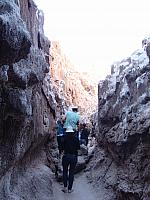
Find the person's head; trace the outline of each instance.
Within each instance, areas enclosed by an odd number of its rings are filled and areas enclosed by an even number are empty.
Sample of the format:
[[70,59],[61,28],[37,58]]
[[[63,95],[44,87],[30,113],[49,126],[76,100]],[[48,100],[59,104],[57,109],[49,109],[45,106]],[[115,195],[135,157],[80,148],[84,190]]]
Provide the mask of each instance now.
[[72,111],[74,112],[78,112],[78,107],[76,106],[72,106]]

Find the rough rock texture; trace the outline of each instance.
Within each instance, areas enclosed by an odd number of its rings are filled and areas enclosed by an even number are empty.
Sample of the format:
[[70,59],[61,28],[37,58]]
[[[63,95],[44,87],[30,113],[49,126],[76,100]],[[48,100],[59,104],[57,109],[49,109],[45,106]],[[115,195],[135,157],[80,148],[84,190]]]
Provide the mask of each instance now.
[[[0,199],[5,200],[27,200],[31,199],[42,200],[53,199],[52,191],[51,170],[47,167],[48,163],[45,148],[48,140],[53,141],[54,133],[54,126],[55,110],[52,105],[55,104],[52,97],[53,93],[50,86],[49,88],[46,84],[47,83],[44,79],[49,69],[49,51],[50,43],[45,37],[43,33],[43,14],[37,8],[32,0],[4,0],[0,2],[0,74]],[[53,164],[50,156],[49,158],[50,166]]]
[[0,0],[0,66],[6,64],[11,64],[20,60],[21,59],[26,57],[29,52],[29,50],[31,45],[30,36],[26,29],[26,27],[23,21],[20,16],[20,12],[19,8],[13,0]]
[[91,165],[92,172],[91,175],[95,183],[99,189],[105,188],[106,192],[103,199],[131,200],[150,200],[150,178],[149,174],[150,168],[150,161],[149,163],[150,155],[150,81],[149,48],[150,45],[147,39],[143,48],[136,51],[129,57],[120,62],[116,63],[112,66],[112,74],[99,83],[99,91],[98,98],[99,96],[98,109],[98,121],[99,131],[97,139],[98,143],[97,151],[95,154],[95,159]]
[[71,105],[75,105],[79,107],[81,114],[88,116],[96,109],[97,101],[97,87],[93,80],[89,80],[88,76],[84,74],[81,74],[75,70],[75,65],[74,67],[66,56],[62,51],[59,43],[57,42],[52,42],[51,51],[50,50],[51,58],[51,69],[50,73],[54,84],[59,93],[58,99],[62,99],[62,105],[67,108]]

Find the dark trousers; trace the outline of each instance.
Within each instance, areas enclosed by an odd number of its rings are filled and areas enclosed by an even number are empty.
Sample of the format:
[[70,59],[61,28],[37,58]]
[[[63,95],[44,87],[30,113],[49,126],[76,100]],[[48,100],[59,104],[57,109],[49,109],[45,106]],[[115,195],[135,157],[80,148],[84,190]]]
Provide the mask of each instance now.
[[65,154],[67,155],[64,155],[62,159],[63,173],[63,179],[64,187],[68,187],[68,190],[71,190],[73,185],[74,177],[74,173],[75,167],[77,163],[77,156],[75,155],[69,154]]

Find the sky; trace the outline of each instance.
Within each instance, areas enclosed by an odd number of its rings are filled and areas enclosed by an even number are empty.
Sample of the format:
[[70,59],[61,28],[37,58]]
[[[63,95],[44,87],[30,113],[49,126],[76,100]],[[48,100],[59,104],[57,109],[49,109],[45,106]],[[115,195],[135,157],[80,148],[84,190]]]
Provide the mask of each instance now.
[[59,41],[64,52],[75,66],[82,71],[87,71],[94,72],[99,79],[104,79],[106,75],[110,73],[110,67],[113,62],[120,61],[130,55],[141,46],[142,39],[150,34],[150,23],[149,21],[150,17],[149,4],[148,0],[103,0],[34,0],[40,9],[44,10],[45,20],[44,28],[46,36],[51,40]]

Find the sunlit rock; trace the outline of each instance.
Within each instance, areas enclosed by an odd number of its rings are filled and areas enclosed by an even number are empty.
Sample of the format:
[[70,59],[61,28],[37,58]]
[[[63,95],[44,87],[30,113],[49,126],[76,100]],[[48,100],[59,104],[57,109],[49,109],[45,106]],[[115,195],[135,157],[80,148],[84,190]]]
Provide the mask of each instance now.
[[62,50],[59,43],[57,42],[52,42],[51,46],[52,45],[50,53],[51,55],[51,68],[50,72],[52,79],[57,91],[59,91],[59,95],[62,100],[63,103],[65,108],[67,108],[71,105],[75,105],[79,107],[79,112],[88,118],[92,112],[96,109],[97,101],[97,96],[96,98],[97,92],[97,86],[93,77],[93,80],[89,79],[88,75],[82,74],[75,69],[75,67],[66,56],[62,51]]

